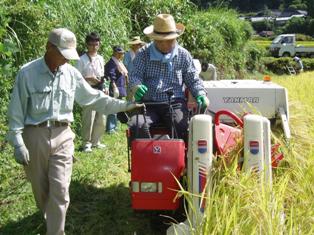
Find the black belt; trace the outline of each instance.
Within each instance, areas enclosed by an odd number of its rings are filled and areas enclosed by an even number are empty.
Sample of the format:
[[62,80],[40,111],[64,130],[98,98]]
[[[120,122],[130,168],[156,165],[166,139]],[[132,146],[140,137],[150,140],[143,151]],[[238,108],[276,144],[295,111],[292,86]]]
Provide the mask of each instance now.
[[46,121],[45,121],[39,124],[35,125],[30,125],[28,126],[43,127],[60,127],[67,126],[70,124],[67,122],[63,122],[52,120],[48,120]]

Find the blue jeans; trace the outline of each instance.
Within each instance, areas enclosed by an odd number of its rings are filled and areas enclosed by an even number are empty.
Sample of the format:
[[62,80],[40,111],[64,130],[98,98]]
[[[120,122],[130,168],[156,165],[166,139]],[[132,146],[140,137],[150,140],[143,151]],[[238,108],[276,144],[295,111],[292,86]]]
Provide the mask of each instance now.
[[116,114],[110,114],[107,116],[106,131],[106,132],[115,131],[116,131],[117,125],[117,118]]

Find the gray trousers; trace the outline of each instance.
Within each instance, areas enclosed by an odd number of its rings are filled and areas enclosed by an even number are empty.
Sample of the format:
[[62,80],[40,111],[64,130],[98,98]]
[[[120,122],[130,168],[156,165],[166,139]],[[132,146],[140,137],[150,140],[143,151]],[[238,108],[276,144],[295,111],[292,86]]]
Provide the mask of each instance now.
[[146,116],[145,114],[146,124],[145,122],[143,114],[133,115],[130,120],[128,124],[131,130],[131,139],[140,138],[147,138],[147,129],[155,126],[161,124],[171,131],[172,121],[173,118],[173,124],[175,128],[177,134],[177,138],[185,140],[187,139],[188,119],[188,111],[187,106],[185,100],[179,100],[172,102],[172,109],[173,107],[172,113],[173,117],[171,118],[169,107],[167,104],[146,105]]
[[30,164],[24,168],[28,179],[31,183],[34,196],[37,205],[45,217],[47,226],[47,235],[55,235],[64,234],[66,212],[70,201],[69,194],[69,187],[71,178],[73,161],[74,147],[73,139],[76,137],[69,126],[47,128],[49,127],[40,127],[26,126],[23,133],[23,138],[30,155]]
[[87,144],[95,146],[99,143],[101,138],[105,131],[106,125],[106,116],[93,110],[89,107],[83,107],[82,110],[82,133],[83,145]]

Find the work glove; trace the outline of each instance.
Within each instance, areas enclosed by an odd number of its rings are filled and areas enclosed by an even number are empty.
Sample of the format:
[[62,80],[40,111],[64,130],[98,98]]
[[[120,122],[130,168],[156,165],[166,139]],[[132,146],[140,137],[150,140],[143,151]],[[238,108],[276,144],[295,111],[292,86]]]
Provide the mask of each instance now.
[[148,90],[148,89],[145,85],[141,84],[143,85],[138,85],[138,87],[135,93],[134,98],[135,96],[135,101],[139,102],[140,101],[141,101],[143,97]]
[[200,95],[196,97],[196,101],[198,105],[202,108],[207,108],[209,105],[209,100],[206,96],[202,95]]
[[126,110],[124,111],[130,111],[130,110],[144,107],[144,105],[142,102],[141,104],[133,102],[127,102]]
[[24,165],[28,165],[30,161],[29,154],[28,150],[24,144],[19,146],[14,147],[14,156],[17,163]]

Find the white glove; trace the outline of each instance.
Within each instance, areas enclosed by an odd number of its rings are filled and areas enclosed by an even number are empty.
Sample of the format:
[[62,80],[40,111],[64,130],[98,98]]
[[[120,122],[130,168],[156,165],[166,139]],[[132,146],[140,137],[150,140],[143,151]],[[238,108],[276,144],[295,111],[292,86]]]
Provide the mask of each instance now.
[[119,96],[119,91],[117,87],[115,85],[113,88],[113,96],[114,98],[118,98]]
[[128,102],[126,108],[125,112],[126,111],[129,111],[133,109],[140,108],[144,107],[144,105],[142,102],[141,104],[133,102]]
[[20,164],[24,165],[28,165],[30,161],[29,154],[28,150],[25,145],[21,145],[14,148],[14,155],[16,162],[18,162]]

